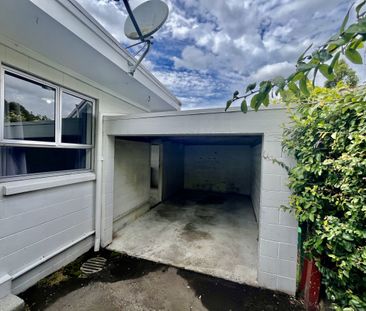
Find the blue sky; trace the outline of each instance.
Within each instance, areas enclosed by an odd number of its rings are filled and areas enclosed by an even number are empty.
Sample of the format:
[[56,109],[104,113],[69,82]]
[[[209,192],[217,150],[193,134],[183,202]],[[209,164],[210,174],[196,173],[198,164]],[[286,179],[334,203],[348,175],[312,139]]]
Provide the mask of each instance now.
[[[280,74],[285,75],[292,71],[297,57],[311,43],[320,44],[337,30],[352,1],[338,0],[189,0],[165,0],[170,9],[170,14],[166,23],[160,31],[156,33],[153,48],[143,63],[177,97],[181,100],[184,109],[215,107],[222,107],[235,89],[242,90],[246,84],[256,80],[269,79]],[[123,27],[126,16],[123,5],[119,5],[112,0],[77,0],[81,5],[125,47],[134,42],[127,39],[123,33]],[[365,77],[365,67],[361,65],[358,69],[362,81]],[[129,0],[132,8],[145,1],[139,0]]]

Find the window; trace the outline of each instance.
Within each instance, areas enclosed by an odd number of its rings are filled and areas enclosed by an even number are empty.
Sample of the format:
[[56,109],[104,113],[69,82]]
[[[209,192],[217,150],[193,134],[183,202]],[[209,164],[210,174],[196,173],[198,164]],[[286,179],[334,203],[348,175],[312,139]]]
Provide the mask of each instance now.
[[92,163],[94,110],[95,101],[82,95],[12,69],[6,67],[1,70],[2,79],[0,111],[0,178],[30,174],[61,171],[91,169]]

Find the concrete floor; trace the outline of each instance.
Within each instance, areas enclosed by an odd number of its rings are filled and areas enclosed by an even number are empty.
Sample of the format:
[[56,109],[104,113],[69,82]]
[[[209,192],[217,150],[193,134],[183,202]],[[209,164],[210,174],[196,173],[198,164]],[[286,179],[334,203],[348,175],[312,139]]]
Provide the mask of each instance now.
[[[177,311],[221,311],[225,310],[240,311],[244,310],[259,311],[291,311],[304,310],[301,304],[293,298],[284,294],[245,285],[238,284],[197,273],[143,260],[121,255],[103,250],[96,255],[92,250],[71,264],[56,272],[21,294],[26,304],[26,310],[71,311],[116,311],[120,310],[129,311],[151,311],[155,310],[168,311],[172,310]],[[89,275],[78,274],[80,267],[87,259],[95,256],[101,256],[107,259],[106,267],[98,273]]]
[[243,283],[256,286],[257,282],[258,242],[258,227],[249,197],[235,194],[222,194],[199,192],[185,192],[159,205],[135,221],[116,233],[113,242],[109,245],[108,249],[136,257],[210,275],[239,283]]

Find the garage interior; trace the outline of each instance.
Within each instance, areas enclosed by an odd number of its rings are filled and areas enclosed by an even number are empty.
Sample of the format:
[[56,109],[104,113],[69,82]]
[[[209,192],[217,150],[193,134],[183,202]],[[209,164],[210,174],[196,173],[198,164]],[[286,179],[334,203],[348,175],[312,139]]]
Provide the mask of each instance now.
[[210,275],[232,281],[257,286],[258,244],[258,226],[261,170],[262,136],[254,135],[246,136],[190,136],[116,137],[115,141],[113,234],[113,240],[108,249],[136,257]]

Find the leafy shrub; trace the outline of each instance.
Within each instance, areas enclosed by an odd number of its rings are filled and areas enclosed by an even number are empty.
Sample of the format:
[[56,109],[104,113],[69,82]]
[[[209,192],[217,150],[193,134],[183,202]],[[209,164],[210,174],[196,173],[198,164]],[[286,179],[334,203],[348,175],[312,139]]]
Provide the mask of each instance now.
[[298,99],[296,104],[290,111],[292,123],[285,131],[283,145],[297,160],[296,166],[291,169],[289,175],[289,186],[292,191],[290,206],[295,212],[300,224],[305,228],[307,235],[304,245],[305,250],[309,256],[314,259],[323,276],[323,280],[328,298],[334,303],[334,308],[338,310],[366,310],[366,120],[366,88],[348,89],[341,85],[334,89],[315,88],[307,99]]

